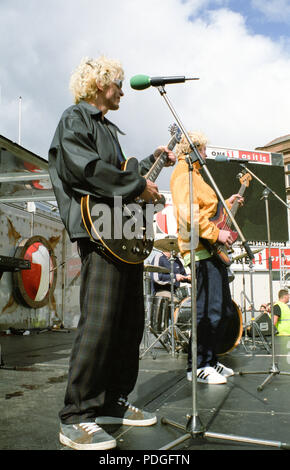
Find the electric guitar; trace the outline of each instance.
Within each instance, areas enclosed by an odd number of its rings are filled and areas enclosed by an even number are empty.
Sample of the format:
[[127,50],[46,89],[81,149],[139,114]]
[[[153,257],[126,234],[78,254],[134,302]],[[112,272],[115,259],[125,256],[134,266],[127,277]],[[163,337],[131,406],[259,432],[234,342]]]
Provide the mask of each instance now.
[[[234,243],[238,237],[238,232],[231,230],[232,221],[228,215],[221,202],[219,202],[215,216],[209,219],[221,230],[226,230],[230,232]],[[221,260],[226,266],[230,266],[232,262],[230,252],[223,243],[219,242],[212,244],[207,240],[201,237],[200,240],[205,247],[209,250],[211,254]],[[252,176],[243,169],[242,176],[239,178],[241,185],[238,195],[243,196],[246,189],[249,185],[252,178]],[[237,198],[234,202],[230,211],[234,218],[239,207],[239,205]]]
[[[81,212],[84,225],[90,237],[91,241],[101,243],[104,250],[108,255],[130,264],[141,264],[150,254],[154,245],[154,235],[153,224],[154,214],[160,211],[164,208],[165,198],[161,203],[153,204],[148,204],[139,197],[131,203],[123,204],[121,198],[116,198],[113,207],[107,205],[96,201],[91,195],[82,196],[81,203]],[[162,169],[167,162],[167,152],[162,152],[144,177],[154,183]],[[167,146],[169,150],[173,150],[175,146],[181,139],[181,131],[177,125],[173,124],[169,129],[172,137]],[[139,170],[138,160],[134,156],[125,161],[122,170],[132,171],[138,174]]]

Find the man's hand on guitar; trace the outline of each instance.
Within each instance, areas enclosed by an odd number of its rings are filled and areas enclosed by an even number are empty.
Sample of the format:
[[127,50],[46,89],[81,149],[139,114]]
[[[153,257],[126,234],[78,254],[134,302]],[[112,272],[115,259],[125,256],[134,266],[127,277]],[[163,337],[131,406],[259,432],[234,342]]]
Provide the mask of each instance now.
[[228,200],[231,205],[237,200],[237,201],[240,206],[243,206],[244,200],[244,198],[239,194],[233,194]]
[[218,241],[222,243],[228,248],[231,246],[234,240],[232,239],[231,232],[230,232],[226,230],[220,230],[219,233],[218,237]]
[[154,155],[155,160],[159,157],[162,152],[166,152],[167,154],[167,158],[168,160],[166,164],[164,165],[165,167],[174,166],[174,165],[176,161],[176,157],[174,153],[165,146],[159,146],[155,151],[153,155]]
[[150,203],[156,203],[163,197],[161,196],[163,195],[159,194],[157,185],[148,179],[146,179],[146,184],[147,182],[145,189],[141,195],[140,196],[145,202]]

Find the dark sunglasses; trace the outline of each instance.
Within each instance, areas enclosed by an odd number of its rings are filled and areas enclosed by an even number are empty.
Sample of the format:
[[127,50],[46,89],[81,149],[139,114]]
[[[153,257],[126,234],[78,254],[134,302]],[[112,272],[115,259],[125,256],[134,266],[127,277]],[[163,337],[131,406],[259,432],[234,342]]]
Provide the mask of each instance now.
[[122,89],[123,83],[121,79],[116,79],[112,82],[117,85],[118,88]]

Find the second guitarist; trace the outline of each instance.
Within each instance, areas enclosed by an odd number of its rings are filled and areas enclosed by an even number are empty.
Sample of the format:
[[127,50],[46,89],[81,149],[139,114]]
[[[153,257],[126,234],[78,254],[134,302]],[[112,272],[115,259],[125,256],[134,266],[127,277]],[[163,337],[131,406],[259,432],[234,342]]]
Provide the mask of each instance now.
[[[219,363],[217,356],[218,345],[223,333],[224,321],[233,315],[234,309],[230,291],[226,266],[206,249],[203,244],[199,241],[195,251],[196,259],[197,301],[197,380],[202,383],[211,384],[221,384],[226,383],[227,377],[233,374],[233,370]],[[185,155],[191,152],[187,139],[183,136],[175,151],[178,161],[171,178],[171,190],[177,223],[179,248],[187,266],[190,261],[190,218],[189,171]],[[211,219],[216,215],[218,200],[216,193],[204,180],[200,172],[200,165],[198,161],[194,163],[193,178],[193,185],[196,226],[196,239],[203,238],[212,244],[218,241],[230,247],[233,242],[231,232],[226,230],[220,230]],[[190,138],[201,155],[205,160],[207,140],[202,133],[189,133]],[[235,193],[226,201],[230,209],[236,198],[242,204],[244,199]],[[192,381],[191,354],[191,346],[189,349],[187,375],[188,379]]]

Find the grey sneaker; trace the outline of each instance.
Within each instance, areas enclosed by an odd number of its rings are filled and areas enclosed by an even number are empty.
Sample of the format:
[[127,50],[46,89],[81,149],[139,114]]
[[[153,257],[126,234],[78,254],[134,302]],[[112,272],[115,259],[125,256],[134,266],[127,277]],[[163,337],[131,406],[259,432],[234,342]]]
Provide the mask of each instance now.
[[93,422],[84,423],[67,425],[61,423],[59,437],[61,444],[77,450],[105,450],[110,449],[116,447],[116,440]]
[[119,398],[116,402],[105,409],[104,415],[96,418],[95,422],[100,425],[111,424],[120,424],[136,426],[149,426],[154,424],[157,422],[157,418],[154,414],[141,410],[137,408],[131,404],[124,398]]

